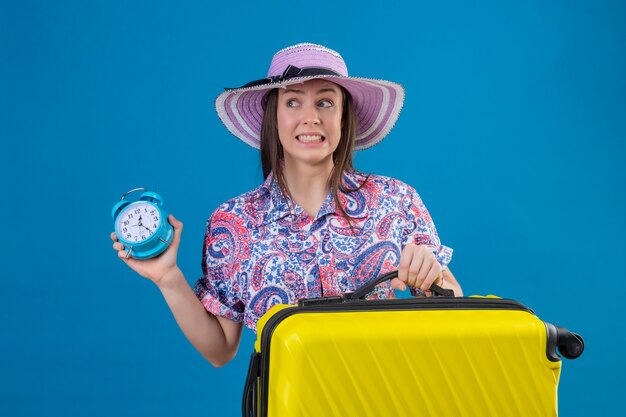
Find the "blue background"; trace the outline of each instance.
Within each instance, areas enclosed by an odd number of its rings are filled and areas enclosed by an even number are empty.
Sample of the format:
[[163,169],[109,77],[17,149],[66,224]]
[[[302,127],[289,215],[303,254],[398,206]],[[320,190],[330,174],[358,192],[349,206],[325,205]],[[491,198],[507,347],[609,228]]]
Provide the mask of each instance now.
[[444,243],[456,249],[451,267],[468,294],[495,294],[519,300],[533,308],[542,319],[580,332],[586,339],[586,353],[576,361],[564,361],[559,397],[562,416],[622,415],[626,412],[623,307],[625,269],[626,7],[622,1],[507,1],[381,2],[372,5],[359,2],[307,3],[279,2],[240,3],[132,1],[48,2],[0,0],[0,159],[2,236],[0,294],[0,416],[106,416],[239,415],[241,391],[253,338],[245,332],[237,359],[219,370],[203,360],[181,334],[157,288],[125,267],[110,247],[111,207],[128,188],[147,186],[163,194],[167,208],[186,224],[178,262],[190,283],[198,279],[205,220],[218,204],[259,184],[262,179],[257,153],[225,131],[213,109],[213,99],[222,89],[264,76],[274,51],[302,41],[322,43],[342,53],[352,75],[392,80],[404,84],[408,93],[402,115],[389,137],[375,148],[356,155],[359,169],[400,178],[417,188],[433,216]]

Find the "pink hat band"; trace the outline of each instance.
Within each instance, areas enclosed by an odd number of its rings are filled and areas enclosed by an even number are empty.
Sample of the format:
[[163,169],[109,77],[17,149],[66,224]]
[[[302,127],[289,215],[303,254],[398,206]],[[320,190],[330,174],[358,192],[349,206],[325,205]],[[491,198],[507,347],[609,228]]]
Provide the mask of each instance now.
[[295,77],[302,77],[327,76],[340,76],[342,75],[330,69],[321,67],[310,67],[300,68],[290,64],[285,69],[280,75],[268,75],[268,77],[250,82],[240,87],[231,89],[232,88],[227,88],[224,90],[235,90],[241,88],[247,88],[262,85],[268,86],[271,84],[281,83]]
[[269,90],[318,78],[327,79],[345,88],[352,95],[356,117],[357,131],[355,145],[356,150],[368,148],[382,140],[394,126],[402,107],[404,98],[404,88],[399,84],[387,81],[353,77],[349,77],[346,65],[341,56],[336,52],[320,45],[310,44],[299,44],[281,50],[274,55],[266,78],[252,81],[238,88],[228,89],[217,97],[215,104],[218,115],[229,131],[248,144],[256,148],[260,148],[260,134],[263,117],[263,100]]

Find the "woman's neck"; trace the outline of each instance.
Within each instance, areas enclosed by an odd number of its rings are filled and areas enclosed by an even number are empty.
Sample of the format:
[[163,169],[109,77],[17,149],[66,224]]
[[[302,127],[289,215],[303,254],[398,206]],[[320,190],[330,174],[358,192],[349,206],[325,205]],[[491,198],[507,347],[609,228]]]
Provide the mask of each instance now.
[[295,164],[285,163],[283,170],[285,181],[290,194],[294,201],[306,211],[311,218],[315,218],[329,191],[329,185],[328,181],[333,168],[332,161],[330,164],[320,165],[315,165]]

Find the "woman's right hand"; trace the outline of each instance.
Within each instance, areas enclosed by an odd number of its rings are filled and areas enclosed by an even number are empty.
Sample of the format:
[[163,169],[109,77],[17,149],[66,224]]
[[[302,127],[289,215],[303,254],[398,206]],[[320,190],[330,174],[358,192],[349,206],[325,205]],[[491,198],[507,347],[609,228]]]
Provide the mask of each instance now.
[[158,285],[168,273],[179,270],[178,269],[176,260],[183,226],[182,222],[178,221],[174,216],[170,214],[168,219],[174,230],[174,237],[168,248],[161,254],[154,258],[143,260],[138,260],[131,257],[127,257],[127,251],[124,250],[124,245],[118,241],[116,234],[113,231],[110,236],[113,241],[113,249],[118,252],[118,257],[124,261],[128,266],[142,276],[149,279]]

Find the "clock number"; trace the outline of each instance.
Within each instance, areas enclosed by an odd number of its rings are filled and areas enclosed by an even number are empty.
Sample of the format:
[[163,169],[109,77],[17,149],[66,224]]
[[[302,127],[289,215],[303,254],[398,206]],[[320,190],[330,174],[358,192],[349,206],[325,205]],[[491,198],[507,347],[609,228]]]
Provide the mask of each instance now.
[[155,229],[157,228],[157,224],[155,223],[153,226],[154,230]]
[[127,233],[126,237],[129,239],[132,237],[130,233]]
[[124,227],[123,230],[124,234],[125,233],[128,231],[126,227]]
[[159,222],[157,221],[159,220],[157,216],[153,216],[155,217],[153,218],[155,222]]
[[151,215],[154,215],[155,213],[154,209],[153,211],[152,209],[150,212]]
[[131,213],[129,213],[128,216],[129,219],[133,219],[133,214]]
[[140,214],[141,212],[141,210],[139,209],[135,209],[134,213],[136,214]]
[[124,223],[124,226],[128,226],[129,225],[129,221],[127,220],[128,221],[124,221],[123,225]]

